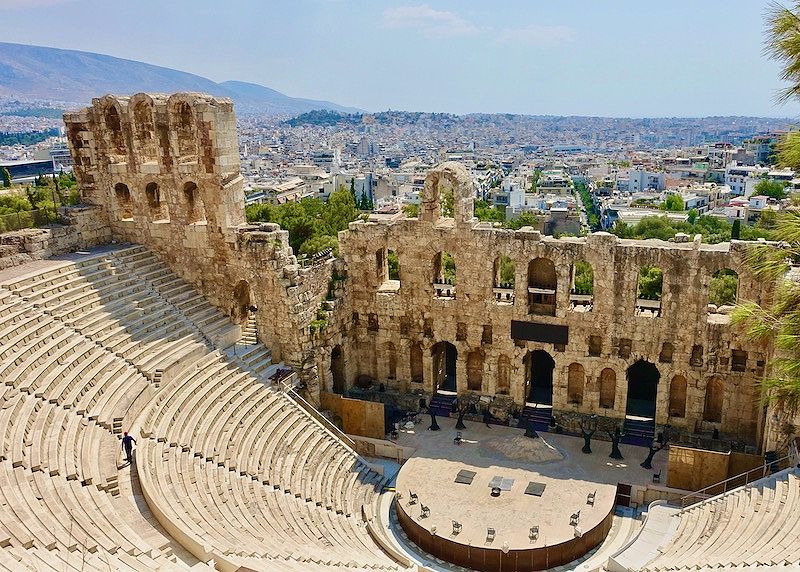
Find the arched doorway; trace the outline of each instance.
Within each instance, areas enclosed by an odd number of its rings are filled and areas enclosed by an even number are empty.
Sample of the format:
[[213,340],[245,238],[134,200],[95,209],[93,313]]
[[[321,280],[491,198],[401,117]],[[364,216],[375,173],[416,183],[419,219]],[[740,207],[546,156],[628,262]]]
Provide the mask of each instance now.
[[457,350],[453,344],[448,342],[439,342],[433,346],[431,351],[435,384],[438,391],[457,391],[456,376]]
[[241,280],[236,285],[233,292],[234,301],[232,307],[231,316],[234,322],[240,324],[245,324],[250,314],[251,302],[251,293],[249,285],[245,280]]
[[643,360],[639,360],[628,368],[626,377],[628,386],[627,393],[626,414],[641,417],[654,418],[656,410],[657,387],[660,377],[660,373],[654,364]]
[[333,380],[333,393],[342,394],[345,392],[346,386],[344,371],[344,363],[341,346],[337,345],[333,349],[331,353],[331,369]]
[[555,367],[555,363],[553,359],[546,351],[538,350],[528,352],[524,360],[526,372],[526,379],[528,387],[528,401],[540,404],[552,405],[553,383],[553,372]]

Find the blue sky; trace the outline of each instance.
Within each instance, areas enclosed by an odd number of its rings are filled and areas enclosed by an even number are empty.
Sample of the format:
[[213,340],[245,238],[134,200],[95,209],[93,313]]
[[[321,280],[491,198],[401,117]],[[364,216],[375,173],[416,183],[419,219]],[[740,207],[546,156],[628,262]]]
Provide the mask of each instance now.
[[573,0],[419,1],[294,0],[282,2],[251,0],[0,0],[3,40],[99,52],[193,72],[218,81],[233,79],[261,83],[292,96],[319,98],[372,110],[394,109],[455,112],[499,112],[566,115],[657,116],[754,115],[792,117],[800,116],[800,104],[776,105],[775,95],[780,86],[778,66],[762,56],[765,0]]

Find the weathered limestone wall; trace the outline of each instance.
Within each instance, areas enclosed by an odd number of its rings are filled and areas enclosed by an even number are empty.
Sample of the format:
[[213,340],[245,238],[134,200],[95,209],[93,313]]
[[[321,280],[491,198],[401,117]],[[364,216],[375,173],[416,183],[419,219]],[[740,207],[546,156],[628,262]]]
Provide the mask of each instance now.
[[[621,240],[601,232],[582,239],[552,239],[530,229],[508,231],[477,222],[473,215],[473,188],[462,166],[446,162],[428,176],[419,219],[374,216],[369,223],[359,222],[340,234],[341,260],[325,260],[301,269],[288,244],[288,234],[273,224],[249,225],[244,222],[244,204],[233,106],[229,100],[185,93],[170,95],[104,96],[80,112],[64,115],[83,200],[100,208],[95,229],[85,231],[97,239],[142,243],[160,254],[172,268],[236,321],[244,321],[253,305],[260,338],[273,349],[275,357],[299,369],[310,399],[317,401],[320,390],[342,392],[364,376],[402,392],[433,394],[443,370],[439,341],[455,346],[456,389],[460,394],[493,398],[494,407],[521,408],[528,398],[531,379],[529,351],[545,351],[554,362],[552,400],[555,409],[624,417],[628,394],[627,369],[641,359],[657,368],[656,420],[692,431],[718,429],[726,436],[754,441],[760,438],[761,425],[755,383],[762,375],[770,349],[749,344],[732,330],[725,314],[708,314],[708,289],[713,272],[726,267],[739,273],[739,298],[760,301],[762,289],[747,271],[742,243],[714,245]],[[636,284],[641,266],[657,264],[665,273],[660,312],[637,311]],[[595,292],[589,304],[570,295],[573,270],[579,259],[592,264]],[[507,255],[516,265],[514,289],[510,291],[495,288],[496,259]],[[511,321],[527,323],[540,341],[511,338]],[[388,280],[387,254],[390,249],[399,256],[400,282]],[[456,285],[440,280],[447,252],[456,263]],[[454,217],[442,218],[442,197],[453,194]],[[707,415],[709,393],[718,394],[719,420]],[[556,327],[567,339],[557,343],[546,328]]]
[[66,207],[59,209],[65,224],[52,226],[47,228],[35,228],[9,232],[0,235],[0,270],[32,261],[48,258],[107,243],[111,240],[111,230],[103,209],[89,206],[78,206],[76,207]]
[[69,144],[84,202],[99,206],[108,219],[109,239],[142,244],[158,252],[172,268],[236,321],[242,323],[253,305],[260,339],[271,347],[275,361],[282,360],[300,370],[301,378],[308,384],[311,396],[315,397],[317,375],[310,324],[327,289],[330,261],[323,261],[310,268],[300,268],[288,244],[288,233],[271,224],[245,225],[243,179],[239,172],[239,154],[234,112],[231,101],[191,92],[168,95],[137,94],[131,97],[106,96],[93,100],[91,107],[65,115]]
[[[430,198],[441,175],[431,174],[419,220],[396,217],[354,223],[340,236],[342,253],[348,269],[346,299],[353,329],[344,346],[348,387],[363,374],[385,383],[388,363],[396,363],[395,381],[388,382],[402,391],[422,390],[429,395],[436,391],[433,348],[437,342],[451,342],[457,350],[457,393],[498,396],[499,370],[510,369],[509,396],[518,407],[524,406],[530,385],[523,359],[532,350],[544,350],[554,359],[553,403],[554,409],[624,417],[628,390],[625,371],[638,360],[650,361],[658,370],[656,421],[691,430],[718,428],[723,435],[756,441],[759,430],[756,382],[763,374],[767,349],[750,344],[733,330],[723,314],[707,315],[709,282],[716,271],[727,267],[739,273],[739,299],[760,300],[761,289],[746,268],[743,243],[712,245],[622,240],[602,232],[583,238],[554,239],[526,229],[511,231],[473,222],[470,202],[457,196],[472,196],[471,185],[464,173],[440,178],[457,182],[455,219],[442,219]],[[529,262],[541,258],[553,261],[556,275],[555,316],[532,315],[528,305]],[[663,294],[660,317],[636,315],[636,294],[639,271],[643,265],[657,265],[663,270]],[[591,263],[595,275],[592,311],[576,311],[571,304],[572,270],[579,259]],[[568,343],[562,344],[511,339],[511,320],[568,327]],[[514,304],[497,303],[493,289],[494,263],[499,255],[509,256],[516,265]],[[434,284],[436,257],[439,252],[450,252],[456,264],[455,298],[437,296]],[[703,421],[707,386],[715,375],[722,379],[724,391],[720,422]],[[670,384],[677,375],[686,378],[686,403],[684,416],[670,415]],[[388,249],[397,252],[400,269],[399,285],[390,283],[381,264]],[[602,371],[610,369],[615,380],[612,407],[600,407]],[[422,347],[422,384],[412,381],[413,345]],[[574,384],[581,386],[582,398],[571,404],[567,389],[571,364]],[[747,351],[745,371],[732,371],[732,351]],[[447,163],[441,168],[456,173],[464,169]]]

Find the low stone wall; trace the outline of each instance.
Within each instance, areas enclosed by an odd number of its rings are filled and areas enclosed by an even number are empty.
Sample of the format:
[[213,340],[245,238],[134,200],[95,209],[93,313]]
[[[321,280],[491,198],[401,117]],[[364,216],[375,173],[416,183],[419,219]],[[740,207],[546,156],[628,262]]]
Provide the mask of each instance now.
[[0,234],[0,270],[24,264],[28,262],[52,257],[105,244],[111,241],[111,231],[104,211],[100,208],[92,206],[78,206],[74,207],[65,207],[60,210],[64,224],[53,225],[49,227],[25,229]]

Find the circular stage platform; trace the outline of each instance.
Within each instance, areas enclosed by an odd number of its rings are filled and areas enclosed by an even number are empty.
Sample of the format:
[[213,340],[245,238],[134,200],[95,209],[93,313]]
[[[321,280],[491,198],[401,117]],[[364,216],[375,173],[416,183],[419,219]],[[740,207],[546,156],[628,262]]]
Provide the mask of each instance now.
[[[628,472],[634,469],[607,459],[609,443],[595,442],[596,453],[589,455],[580,454],[581,439],[544,433],[537,439],[526,438],[523,430],[468,422],[460,444],[454,444],[456,419],[437,419],[442,431],[428,432],[424,422],[400,435],[399,444],[415,448],[415,453],[402,467],[396,479],[398,520],[410,539],[428,553],[452,563],[477,570],[496,571],[521,571],[540,570],[564,564],[579,558],[604,540],[611,527],[614,510],[618,472]],[[493,485],[501,488],[499,496],[492,496]],[[577,524],[570,517],[579,512]]]

